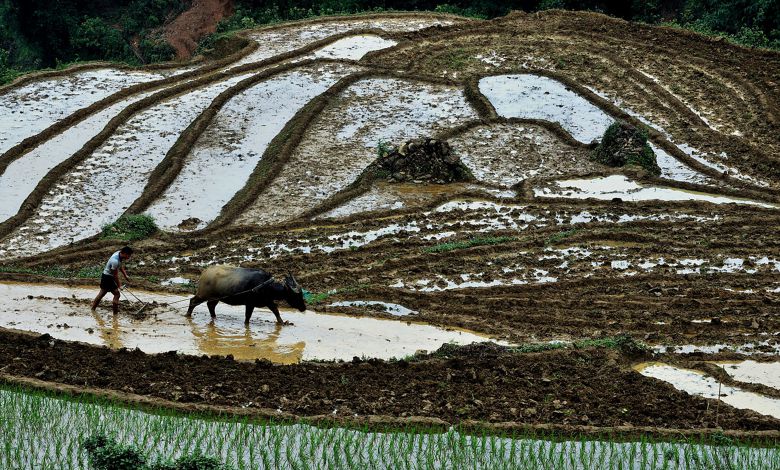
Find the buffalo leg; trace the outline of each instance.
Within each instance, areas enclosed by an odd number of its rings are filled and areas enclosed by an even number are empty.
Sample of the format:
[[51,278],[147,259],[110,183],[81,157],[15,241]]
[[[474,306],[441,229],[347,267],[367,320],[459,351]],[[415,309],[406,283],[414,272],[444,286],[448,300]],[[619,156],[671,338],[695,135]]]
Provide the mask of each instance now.
[[249,324],[253,311],[255,307],[251,305],[246,305],[245,316],[245,324]]
[[219,300],[213,300],[207,302],[207,306],[209,310],[212,319],[216,317],[215,307],[219,302]]
[[199,296],[194,296],[190,301],[188,310],[186,314],[187,317],[190,317],[195,307],[205,301],[206,300],[198,297]]
[[275,304],[271,303],[269,306],[269,308],[274,314],[278,323],[280,324],[284,323],[281,318],[278,308]]

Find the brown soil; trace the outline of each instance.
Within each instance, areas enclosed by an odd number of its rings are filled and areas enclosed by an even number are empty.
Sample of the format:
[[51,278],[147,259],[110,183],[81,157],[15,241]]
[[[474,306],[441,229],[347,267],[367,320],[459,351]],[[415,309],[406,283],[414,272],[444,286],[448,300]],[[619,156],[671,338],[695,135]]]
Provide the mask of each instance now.
[[[50,337],[2,332],[0,346],[0,370],[5,374],[144,395],[184,403],[239,406],[274,409],[300,416],[310,416],[334,413],[340,416],[366,415],[425,416],[455,423],[468,419],[495,422],[547,423],[598,426],[664,426],[684,429],[715,427],[715,411],[706,400],[689,396],[668,385],[630,370],[628,360],[614,351],[598,350],[557,351],[528,354],[509,353],[495,346],[478,345],[450,351],[443,357],[424,356],[417,360],[392,362],[355,360],[349,363],[311,364],[276,366],[264,361],[240,363],[229,357],[193,357],[174,354],[147,355],[139,351],[114,350],[55,340]],[[753,413],[721,405],[717,424],[729,429],[757,431],[776,429],[780,421]]]
[[224,18],[230,16],[233,11],[233,0],[194,0],[191,7],[182,13],[172,22],[164,27],[163,34],[166,39],[176,51],[177,59],[189,59],[197,48],[199,40],[208,35],[215,32],[217,24]]

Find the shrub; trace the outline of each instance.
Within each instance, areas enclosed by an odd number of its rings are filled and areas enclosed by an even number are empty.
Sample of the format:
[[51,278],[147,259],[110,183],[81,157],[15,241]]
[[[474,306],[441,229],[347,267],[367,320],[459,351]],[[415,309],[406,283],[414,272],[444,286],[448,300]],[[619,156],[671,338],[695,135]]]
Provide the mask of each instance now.
[[120,30],[110,25],[100,18],[86,18],[79,25],[72,40],[72,44],[81,58],[90,59],[119,60],[125,59],[132,55],[127,44],[124,39]]
[[628,165],[635,165],[643,168],[654,175],[660,175],[661,170],[657,163],[655,154],[648,143],[646,131],[640,130],[625,122],[614,122],[605,132],[600,143],[593,152],[591,158],[595,161],[611,167],[622,167]]
[[85,440],[83,445],[87,453],[91,469],[96,470],[231,470],[215,458],[197,453],[191,456],[183,456],[174,462],[148,466],[146,457],[136,449],[130,446],[124,446],[105,436],[98,434]]
[[151,216],[144,214],[138,215],[128,215],[120,217],[116,222],[104,226],[102,230],[101,238],[112,239],[119,239],[129,241],[136,240],[149,237],[158,231],[158,227]]
[[175,55],[175,50],[170,44],[161,37],[156,37],[151,35],[147,35],[140,41],[139,46],[140,53],[145,63],[152,63],[168,61],[172,60]]
[[115,441],[103,435],[95,435],[85,440],[83,445],[87,452],[91,468],[95,470],[143,470],[147,469],[145,457],[132,447],[126,447],[119,444]]

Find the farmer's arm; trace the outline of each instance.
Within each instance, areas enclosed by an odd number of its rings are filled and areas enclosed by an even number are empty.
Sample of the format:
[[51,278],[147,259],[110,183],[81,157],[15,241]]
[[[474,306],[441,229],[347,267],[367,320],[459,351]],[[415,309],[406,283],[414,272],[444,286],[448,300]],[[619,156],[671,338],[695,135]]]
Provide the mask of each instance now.
[[130,282],[130,279],[126,271],[124,266],[121,266],[121,271],[127,281]]
[[113,275],[114,279],[117,289],[121,289],[122,286],[120,280],[119,274],[119,270],[117,269],[116,268],[113,272]]

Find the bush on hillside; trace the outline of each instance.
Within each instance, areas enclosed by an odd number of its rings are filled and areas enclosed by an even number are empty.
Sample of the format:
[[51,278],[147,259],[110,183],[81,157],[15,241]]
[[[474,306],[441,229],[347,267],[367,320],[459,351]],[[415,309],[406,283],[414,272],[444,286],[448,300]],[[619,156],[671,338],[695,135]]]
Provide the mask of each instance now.
[[655,154],[649,144],[646,132],[624,122],[615,122],[605,132],[601,141],[591,155],[591,159],[599,163],[612,167],[623,167],[629,165],[639,166],[655,175],[660,175],[661,170],[657,163]]
[[128,215],[120,217],[116,222],[104,226],[102,230],[101,238],[131,241],[146,238],[157,232],[158,228],[154,220],[151,216],[144,214],[138,215]]

